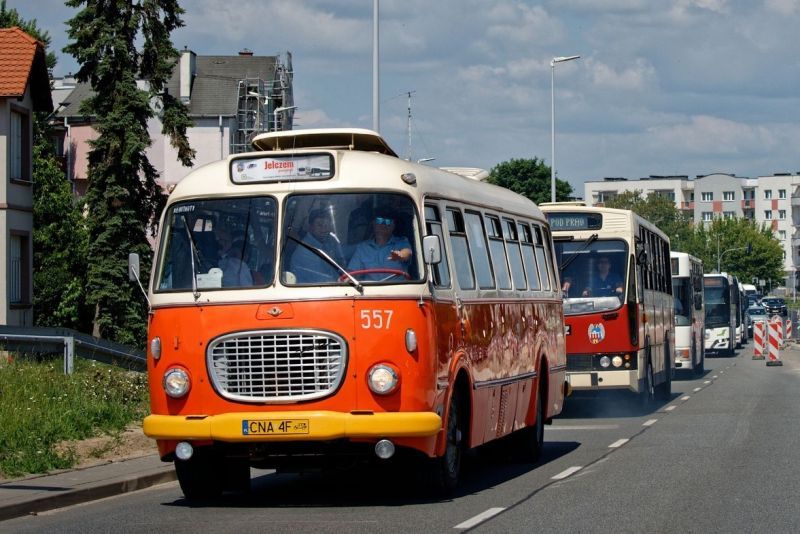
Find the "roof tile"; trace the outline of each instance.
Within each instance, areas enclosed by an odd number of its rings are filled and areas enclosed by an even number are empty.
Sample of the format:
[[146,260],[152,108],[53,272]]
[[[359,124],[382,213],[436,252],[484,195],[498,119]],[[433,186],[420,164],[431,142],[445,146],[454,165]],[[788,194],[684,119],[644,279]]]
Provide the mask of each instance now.
[[10,97],[14,96],[19,97],[24,95],[31,73],[37,48],[41,44],[35,39],[17,27],[5,29],[0,29],[0,96]]

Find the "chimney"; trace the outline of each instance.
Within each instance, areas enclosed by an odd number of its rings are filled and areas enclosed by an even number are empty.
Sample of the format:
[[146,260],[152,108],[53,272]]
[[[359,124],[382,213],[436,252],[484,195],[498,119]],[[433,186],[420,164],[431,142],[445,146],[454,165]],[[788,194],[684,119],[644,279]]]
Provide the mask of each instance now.
[[247,48],[245,48],[239,51],[239,56],[249,56],[247,57],[253,56],[253,51]]
[[196,54],[185,47],[180,56],[179,91],[179,96],[182,103],[188,105],[191,100],[191,91],[194,78],[196,74]]

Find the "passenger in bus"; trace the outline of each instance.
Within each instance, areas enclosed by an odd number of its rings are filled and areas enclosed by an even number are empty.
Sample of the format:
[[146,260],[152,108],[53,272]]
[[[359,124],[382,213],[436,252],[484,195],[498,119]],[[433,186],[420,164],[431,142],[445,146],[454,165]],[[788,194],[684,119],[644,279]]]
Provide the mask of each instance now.
[[395,212],[388,208],[380,208],[375,211],[372,221],[373,237],[359,243],[356,247],[347,267],[348,271],[373,270],[379,271],[374,273],[366,273],[358,278],[363,280],[380,281],[393,277],[386,270],[398,270],[408,274],[408,267],[413,254],[410,243],[406,237],[393,235],[397,220]]
[[592,276],[590,286],[585,289],[582,294],[583,297],[622,296],[623,292],[623,281],[621,276],[617,273],[611,271],[611,263],[608,256],[600,256],[595,262],[597,270]]
[[243,260],[244,256],[244,238],[239,236],[234,238],[231,232],[228,228],[220,227],[216,233],[216,238],[220,248],[220,257],[218,265],[223,271],[222,282],[222,287],[244,287],[253,285],[253,279],[249,268]]
[[[336,267],[313,251],[299,244],[292,255],[289,263],[291,272],[295,275],[297,283],[315,283],[336,281],[340,273]],[[311,211],[308,217],[308,232],[301,241],[326,253],[337,263],[343,266],[344,261],[342,257],[340,242],[332,230],[333,224],[328,209],[316,209]]]

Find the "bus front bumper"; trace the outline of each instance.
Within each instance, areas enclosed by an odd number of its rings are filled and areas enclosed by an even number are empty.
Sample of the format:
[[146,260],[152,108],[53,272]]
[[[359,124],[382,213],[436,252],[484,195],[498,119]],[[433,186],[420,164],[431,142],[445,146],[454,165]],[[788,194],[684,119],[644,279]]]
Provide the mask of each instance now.
[[212,415],[149,415],[143,421],[143,431],[148,437],[159,440],[212,440],[228,442],[268,441],[320,441],[347,438],[429,437],[437,434],[442,428],[442,418],[434,412],[348,413],[328,411],[287,411],[283,412],[247,412]]
[[638,393],[640,388],[636,370],[627,371],[625,370],[616,370],[612,371],[572,372],[567,371],[567,379],[573,391],[585,391],[611,389],[628,389],[634,392]]

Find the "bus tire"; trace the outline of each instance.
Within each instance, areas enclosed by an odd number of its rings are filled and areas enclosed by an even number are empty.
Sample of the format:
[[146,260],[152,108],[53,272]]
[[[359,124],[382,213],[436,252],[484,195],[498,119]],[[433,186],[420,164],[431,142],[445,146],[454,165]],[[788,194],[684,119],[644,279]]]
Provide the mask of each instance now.
[[444,454],[440,457],[430,460],[431,464],[428,469],[431,490],[439,494],[449,494],[455,489],[458,483],[463,455],[463,432],[464,426],[463,419],[468,414],[462,414],[459,390],[455,389],[451,397],[445,429],[445,447]]
[[[696,364],[693,369],[694,374],[698,376],[704,374],[704,362],[705,356],[704,351],[701,347],[698,360]],[[693,347],[693,352],[697,352],[696,342]]]
[[541,387],[537,388],[536,419],[534,424],[519,430],[513,438],[515,447],[514,448],[515,456],[525,463],[534,463],[538,461],[541,455],[543,447],[544,421],[544,393]]
[[191,458],[187,460],[175,459],[175,470],[182,491],[187,500],[208,500],[218,497],[222,494],[225,478],[222,461],[209,447],[198,447]]
[[639,394],[639,400],[642,408],[647,409],[655,402],[655,390],[652,364],[648,349],[648,356],[646,360],[646,368],[643,386],[642,390]]
[[672,392],[671,388],[672,380],[672,363],[674,360],[674,355],[670,350],[669,341],[664,341],[664,353],[665,377],[662,383],[655,387],[655,395],[658,400],[666,402],[670,400]]

